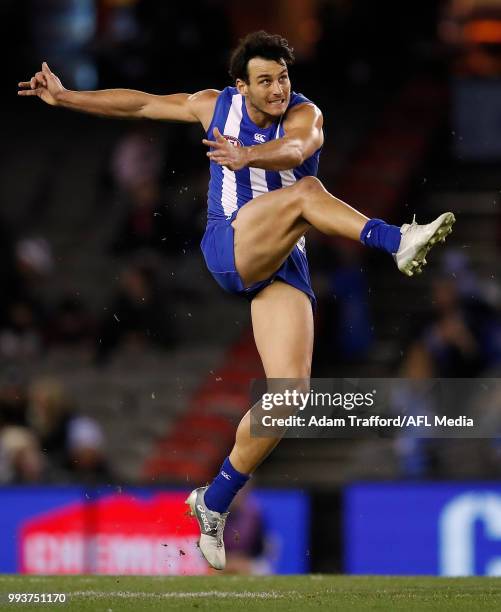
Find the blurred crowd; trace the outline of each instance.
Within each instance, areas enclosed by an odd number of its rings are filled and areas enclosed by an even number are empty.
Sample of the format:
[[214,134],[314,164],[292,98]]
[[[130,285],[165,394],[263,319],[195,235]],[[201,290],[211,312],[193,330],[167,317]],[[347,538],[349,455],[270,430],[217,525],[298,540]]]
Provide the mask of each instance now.
[[87,354],[89,362],[100,362],[109,358],[113,351],[124,346],[172,346],[175,334],[169,319],[169,292],[162,278],[162,256],[185,252],[193,247],[196,225],[193,221],[201,212],[179,198],[165,197],[162,173],[164,167],[160,149],[152,144],[146,131],[133,130],[118,142],[109,167],[103,170],[104,190],[100,207],[110,198],[120,212],[113,233],[102,254],[103,258],[115,259],[121,268],[117,285],[110,293],[103,315],[97,314],[85,301],[78,290],[78,278],[66,293],[51,295],[50,290],[59,271],[50,242],[42,236],[16,236],[5,222],[0,223],[1,240],[0,283],[4,297],[0,306],[0,362],[8,360],[20,363],[42,358],[49,353],[60,349]]
[[431,311],[424,320],[415,324],[401,368],[402,376],[413,379],[434,378],[487,377],[501,366],[501,296],[498,282],[491,278],[483,280],[472,270],[468,257],[459,251],[450,250],[445,253],[442,265],[432,280],[430,296]]
[[[462,251],[450,250],[445,252],[442,264],[432,280],[430,292],[431,310],[423,320],[415,322],[404,346],[403,359],[398,369],[398,376],[418,383],[413,392],[404,395],[405,412],[412,415],[441,414],[440,409],[426,392],[421,392],[419,382],[428,379],[444,379],[475,378],[498,379],[501,373],[501,289],[495,275],[483,278],[472,270],[470,259]],[[397,439],[395,448],[402,476],[413,478],[437,478],[478,476],[498,478],[501,473],[501,465],[499,417],[493,418],[490,405],[498,412],[501,399],[497,390],[493,391],[498,397],[476,399],[473,389],[457,398],[458,415],[473,416],[478,424],[492,422],[489,431],[492,437],[478,440],[460,439],[433,439],[417,437],[412,430]],[[404,408],[400,398],[396,405]]]
[[33,365],[49,362],[56,356],[77,367],[99,368],[113,360],[114,356],[132,353],[137,356],[155,350],[165,351],[173,348],[178,337],[171,314],[171,292],[162,273],[165,258],[189,252],[195,243],[196,218],[202,214],[191,190],[189,199],[177,190],[175,196],[165,189],[165,161],[157,139],[154,145],[147,128],[126,130],[117,141],[108,166],[103,167],[99,206],[110,206],[110,200],[118,213],[112,233],[102,246],[101,258],[115,261],[119,270],[117,280],[108,292],[104,307],[97,310],[88,305],[78,288],[80,279],[74,278],[70,289],[53,292],[59,274],[58,259],[49,240],[42,235],[18,234],[4,222],[0,223],[0,286],[3,296],[0,308],[0,483],[55,482],[101,482],[111,477],[105,453],[106,441],[98,421],[79,413],[77,401],[64,386],[64,373],[54,367],[54,376],[38,378],[31,373]]
[[444,4],[439,29],[442,40],[449,46],[456,75],[473,76],[488,78],[501,76],[501,2],[497,0],[451,0]]
[[60,379],[47,377],[25,381],[18,371],[9,372],[0,388],[0,484],[77,483],[94,484],[108,482],[113,479],[106,456],[106,441],[100,425],[92,418],[79,414]]

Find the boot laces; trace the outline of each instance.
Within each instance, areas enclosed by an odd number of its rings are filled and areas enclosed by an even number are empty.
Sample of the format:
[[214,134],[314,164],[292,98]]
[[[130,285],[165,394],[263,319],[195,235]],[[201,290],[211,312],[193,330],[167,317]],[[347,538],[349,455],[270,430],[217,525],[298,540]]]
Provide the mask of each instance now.
[[415,230],[419,227],[419,225],[416,221],[416,216],[414,213],[412,223],[407,225],[403,233],[408,233],[413,234]]

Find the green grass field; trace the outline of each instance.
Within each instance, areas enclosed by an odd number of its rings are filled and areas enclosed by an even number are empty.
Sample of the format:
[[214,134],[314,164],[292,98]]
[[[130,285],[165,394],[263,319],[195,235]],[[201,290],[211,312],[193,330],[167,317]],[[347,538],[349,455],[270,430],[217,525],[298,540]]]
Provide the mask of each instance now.
[[[116,576],[33,577],[0,575],[1,610],[52,610],[56,609],[76,611],[111,612],[154,610],[244,610],[248,612],[255,610],[283,610],[289,612],[321,609],[342,611],[377,610],[392,612],[396,610],[417,611],[429,610],[452,611],[501,610],[501,579],[493,578],[376,577],[368,576],[352,577],[323,575],[264,577],[237,577],[225,575],[205,577],[129,577]],[[7,593],[66,593],[67,604],[7,603]]]

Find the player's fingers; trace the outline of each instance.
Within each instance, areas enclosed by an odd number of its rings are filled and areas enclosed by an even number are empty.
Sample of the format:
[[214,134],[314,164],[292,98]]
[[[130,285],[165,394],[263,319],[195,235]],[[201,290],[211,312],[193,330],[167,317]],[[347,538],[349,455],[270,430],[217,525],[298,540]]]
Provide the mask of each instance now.
[[22,90],[18,90],[18,95],[23,96],[35,96],[39,94],[41,90],[37,89],[33,89],[35,90],[29,89],[20,89]]
[[219,149],[221,150],[214,149],[214,150],[207,152],[207,156],[214,158],[227,158],[227,152],[223,150]]
[[30,86],[30,81],[26,82],[20,82],[19,81],[18,86],[24,88],[29,88]]
[[48,66],[47,62],[43,61],[45,62],[42,62],[42,71],[47,74],[52,74],[50,68]]
[[32,77],[30,81],[30,85],[32,89],[35,89],[39,87],[39,85],[43,85],[45,81],[45,77],[40,78],[38,75],[42,73],[38,73],[33,77]]
[[225,143],[217,142],[212,142],[208,141],[208,146],[210,146],[213,151],[214,152],[218,152],[224,154],[225,149],[226,147]]
[[216,126],[213,130],[213,134],[217,141],[220,142],[222,141],[225,142],[225,140],[224,138],[217,127]]
[[43,84],[45,86],[47,85],[47,81],[44,73],[42,72],[37,72],[35,76],[35,77],[39,83]]
[[205,139],[202,139],[202,143],[210,147],[214,147],[217,143],[216,142]]
[[223,156],[211,156],[210,158],[211,160],[219,165],[228,165],[230,162],[231,161],[227,158]]

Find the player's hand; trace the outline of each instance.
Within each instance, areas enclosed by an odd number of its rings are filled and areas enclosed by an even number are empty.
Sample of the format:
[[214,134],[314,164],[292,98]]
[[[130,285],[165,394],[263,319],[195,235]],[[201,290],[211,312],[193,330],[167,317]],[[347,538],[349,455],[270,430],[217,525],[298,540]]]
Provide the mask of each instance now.
[[42,71],[36,73],[29,81],[18,83],[19,88],[18,95],[23,96],[38,96],[46,103],[54,106],[58,104],[58,95],[65,90],[61,83],[60,79],[50,70],[46,62],[42,62]]
[[246,150],[245,147],[235,146],[220,133],[218,128],[214,127],[213,133],[215,141],[204,139],[201,141],[212,149],[206,154],[210,159],[219,165],[224,166],[233,171],[238,170],[246,166],[247,162]]

